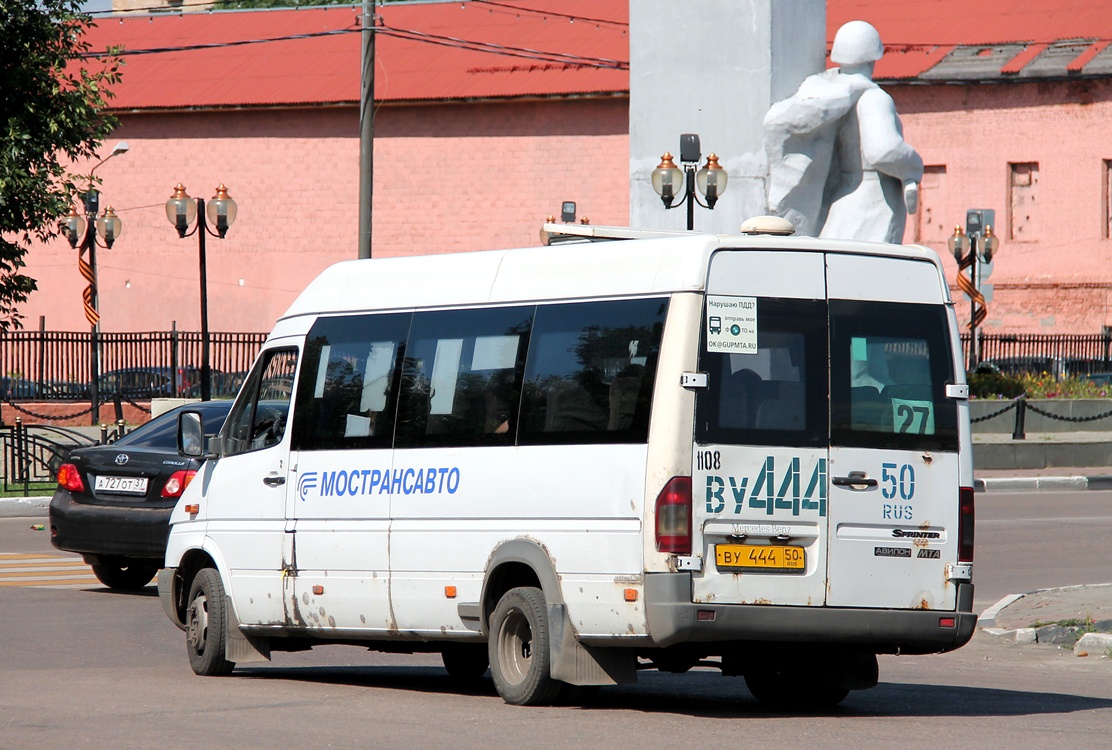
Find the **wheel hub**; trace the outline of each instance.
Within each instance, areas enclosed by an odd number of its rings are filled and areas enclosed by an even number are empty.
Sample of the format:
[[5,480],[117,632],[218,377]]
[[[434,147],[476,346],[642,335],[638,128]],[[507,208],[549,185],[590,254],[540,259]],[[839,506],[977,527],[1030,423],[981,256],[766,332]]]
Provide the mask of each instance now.
[[188,619],[187,638],[192,648],[199,653],[204,650],[207,630],[207,600],[205,596],[199,596],[191,603],[188,613]]

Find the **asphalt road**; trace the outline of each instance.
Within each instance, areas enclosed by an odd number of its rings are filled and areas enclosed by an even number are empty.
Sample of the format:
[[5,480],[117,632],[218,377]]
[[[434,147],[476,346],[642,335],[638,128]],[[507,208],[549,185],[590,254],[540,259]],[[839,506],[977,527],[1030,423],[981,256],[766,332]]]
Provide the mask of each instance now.
[[[935,657],[881,657],[881,684],[873,690],[852,694],[838,709],[817,714],[767,713],[749,695],[742,680],[699,669],[679,677],[646,671],[639,685],[605,689],[578,705],[534,709],[505,706],[487,679],[469,688],[452,682],[432,656],[386,656],[350,647],[326,647],[307,653],[277,654],[272,664],[240,669],[227,678],[198,678],[188,668],[182,634],[164,618],[152,586],[142,595],[116,595],[92,583],[66,589],[0,585],[0,748],[126,748],[181,747],[230,748],[602,748],[848,747],[865,748],[964,746],[1014,748],[1106,748],[1112,719],[1112,659],[1082,658],[1050,646],[1018,646],[980,632],[966,649]],[[979,495],[975,575],[979,610],[1005,595],[1042,587],[1106,581],[1112,578],[1112,492],[1076,492],[1057,495]],[[17,553],[53,554],[44,533],[29,530],[38,519],[0,519],[0,557]]]

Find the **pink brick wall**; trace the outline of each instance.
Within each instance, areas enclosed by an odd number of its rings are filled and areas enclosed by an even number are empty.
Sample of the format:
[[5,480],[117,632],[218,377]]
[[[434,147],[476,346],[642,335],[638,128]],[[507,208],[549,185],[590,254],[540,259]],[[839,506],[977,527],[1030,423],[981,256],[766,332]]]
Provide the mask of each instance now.
[[[101,206],[112,205],[125,225],[113,249],[97,251],[101,322],[103,331],[168,330],[175,321],[180,330],[199,330],[198,238],[179,239],[165,216],[164,203],[179,180],[193,197],[209,198],[222,181],[239,204],[239,216],[224,240],[207,239],[209,322],[212,331],[267,331],[311,278],[330,263],[358,257],[358,116],[355,109],[314,109],[280,111],[125,115],[105,150],[126,139],[131,151],[106,162],[96,173],[103,179]],[[536,245],[540,226],[548,214],[558,214],[562,200],[575,200],[593,223],[628,223],[628,129],[626,100],[383,107],[376,114],[374,255],[384,256]],[[86,330],[76,253],[64,240],[35,248],[27,255],[28,272],[40,285],[23,309],[26,327],[36,328],[42,315],[49,330]]]
[[[205,199],[224,181],[241,210],[226,240],[208,240],[210,326],[213,331],[267,331],[309,279],[334,261],[356,257],[358,222],[358,119],[353,108],[124,115],[117,137],[128,141],[132,151],[105,164],[97,173],[104,178],[102,205],[113,204],[126,226],[114,249],[98,252],[103,331],[200,328],[197,238],[179,241],[162,208],[178,180]],[[985,329],[991,332],[1096,332],[1111,322],[1112,241],[1104,236],[1104,160],[1112,158],[1106,133],[1112,118],[1112,81],[1071,83],[892,87],[908,139],[935,170],[924,190],[924,210],[909,227],[905,242],[919,240],[940,252],[953,288],[956,266],[944,243],[967,208],[995,208],[1003,242],[992,279],[996,287]],[[595,225],[628,223],[628,105],[625,99],[382,107],[376,114],[374,255],[383,256],[533,245],[543,219],[571,199]],[[28,270],[41,287],[24,309],[27,327],[37,327],[40,314],[52,330],[85,330],[75,252],[63,241],[28,254]],[[1009,163],[1036,162],[1039,168],[1032,241],[1008,241]],[[961,321],[968,320],[968,307],[955,290]]]
[[[957,268],[944,243],[956,224],[963,224],[966,208],[995,208],[1002,244],[990,281],[995,284],[994,301],[989,304],[985,330],[1007,332],[1094,333],[1112,322],[1108,299],[1112,290],[1112,241],[1104,236],[1104,160],[1112,158],[1107,132],[1112,116],[1112,82],[1083,81],[1062,83],[913,87],[890,88],[904,123],[906,139],[920,151],[926,164],[946,167],[933,206],[929,196],[921,216],[921,241],[940,252],[953,288]],[[1032,241],[1008,240],[1009,163],[1038,162],[1039,172]],[[968,321],[968,306],[956,290],[960,320]],[[910,226],[905,242],[916,241]]]

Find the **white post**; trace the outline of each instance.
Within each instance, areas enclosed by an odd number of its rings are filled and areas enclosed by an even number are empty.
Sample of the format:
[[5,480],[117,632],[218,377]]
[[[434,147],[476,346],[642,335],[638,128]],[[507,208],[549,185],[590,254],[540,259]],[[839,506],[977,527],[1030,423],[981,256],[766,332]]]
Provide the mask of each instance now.
[[791,95],[805,77],[825,67],[826,28],[824,0],[630,0],[630,219],[632,227],[682,229],[686,227],[686,209],[665,210],[649,179],[665,150],[678,157],[681,133],[697,133],[701,140],[701,168],[710,152],[716,153],[729,176],[728,188],[712,212],[697,205],[693,224],[697,230],[736,233],[743,220],[766,212],[767,160],[764,153],[762,119],[772,103]]

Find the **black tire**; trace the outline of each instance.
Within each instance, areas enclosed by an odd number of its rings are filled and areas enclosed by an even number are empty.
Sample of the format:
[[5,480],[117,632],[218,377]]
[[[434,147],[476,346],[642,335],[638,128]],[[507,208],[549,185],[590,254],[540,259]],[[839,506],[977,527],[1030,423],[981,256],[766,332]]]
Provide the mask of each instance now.
[[841,702],[848,694],[849,690],[832,684],[818,675],[784,668],[770,667],[744,675],[746,684],[750,692],[763,706],[778,710],[795,709],[807,711],[831,708]]
[[494,610],[490,623],[488,650],[491,673],[497,691],[506,703],[517,705],[547,705],[556,701],[567,686],[564,682],[553,679],[550,673],[551,648],[546,605],[543,593],[535,587],[518,587],[505,593]]
[[225,658],[225,647],[227,636],[226,598],[221,579],[217,571],[211,568],[204,568],[197,573],[190,588],[186,613],[186,636],[187,650],[191,667],[196,674],[204,676],[222,676],[230,673],[236,665]]
[[100,582],[110,589],[124,591],[139,591],[146,587],[152,580],[161,566],[157,563],[143,560],[137,560],[122,558],[106,558],[91,566],[94,574]]
[[441,654],[444,666],[450,677],[463,681],[473,681],[482,678],[489,666],[489,661],[487,647],[482,644],[474,644],[453,643],[445,645]]

